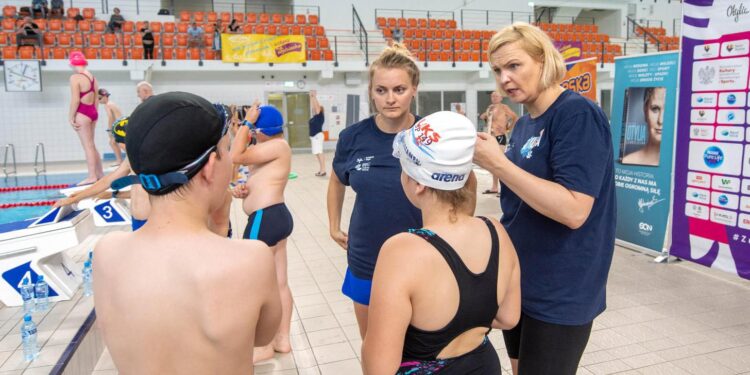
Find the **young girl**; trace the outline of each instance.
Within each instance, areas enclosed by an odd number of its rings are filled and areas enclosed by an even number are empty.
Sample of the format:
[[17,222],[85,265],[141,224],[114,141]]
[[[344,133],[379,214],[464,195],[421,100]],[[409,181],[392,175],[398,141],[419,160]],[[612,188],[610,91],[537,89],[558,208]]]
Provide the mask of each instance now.
[[[419,83],[419,70],[406,49],[399,43],[385,49],[372,64],[369,71],[369,92],[377,114],[349,127],[340,133],[333,162],[333,172],[329,183],[327,201],[330,235],[347,253],[348,267],[342,289],[343,293],[353,300],[361,336],[364,337],[367,327],[367,314],[370,296],[371,281],[379,251],[386,239],[407,229],[421,227],[421,218],[418,209],[409,202],[400,186],[401,167],[391,154],[394,137],[400,131],[411,127],[418,118],[409,111]],[[350,186],[357,193],[350,221],[348,234],[340,229],[341,214],[346,185]]]
[[94,183],[103,176],[102,162],[94,141],[94,130],[98,118],[97,99],[98,85],[92,73],[87,70],[87,60],[81,52],[75,51],[70,54],[69,62],[74,72],[70,79],[71,99],[69,113],[69,122],[78,135],[85,153],[87,163],[88,177],[77,185],[82,185]]
[[520,316],[520,269],[515,251],[505,230],[495,220],[473,216],[476,192],[476,180],[472,172],[472,159],[476,137],[474,126],[465,116],[450,112],[439,112],[421,119],[414,127],[397,134],[393,147],[393,155],[398,158],[402,167],[401,184],[410,202],[421,209],[424,227],[391,237],[381,248],[375,272],[368,325],[369,329],[363,344],[363,366],[366,374],[501,374],[498,355],[486,336],[492,328],[510,329],[515,326]]

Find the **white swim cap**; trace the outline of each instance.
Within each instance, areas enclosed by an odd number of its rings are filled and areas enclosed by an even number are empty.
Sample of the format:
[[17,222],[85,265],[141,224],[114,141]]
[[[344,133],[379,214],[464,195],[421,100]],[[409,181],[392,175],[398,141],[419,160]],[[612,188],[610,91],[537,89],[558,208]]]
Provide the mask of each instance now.
[[393,156],[400,159],[402,170],[409,176],[421,184],[439,190],[457,190],[464,186],[472,169],[472,162],[477,135],[474,124],[466,117],[457,113],[446,111],[440,111],[423,118],[412,127],[402,131],[396,135],[393,145]]

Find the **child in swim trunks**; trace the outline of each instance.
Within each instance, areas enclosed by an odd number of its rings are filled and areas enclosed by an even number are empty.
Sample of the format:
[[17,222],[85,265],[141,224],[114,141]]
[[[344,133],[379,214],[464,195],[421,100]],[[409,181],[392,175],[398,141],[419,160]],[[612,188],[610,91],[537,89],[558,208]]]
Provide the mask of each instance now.
[[274,251],[278,285],[282,303],[282,322],[273,343],[263,348],[257,348],[255,357],[256,361],[272,358],[275,352],[288,353],[291,349],[289,338],[293,300],[287,281],[287,260],[286,249],[287,237],[292,233],[293,221],[291,214],[284,202],[284,192],[291,167],[291,148],[285,140],[283,130],[284,121],[280,112],[272,106],[262,106],[256,101],[246,113],[243,125],[238,130],[232,145],[231,153],[233,163],[249,166],[250,172],[247,184],[237,186],[235,197],[244,197],[243,209],[249,215],[248,222],[243,235],[243,239],[255,239],[263,241]]

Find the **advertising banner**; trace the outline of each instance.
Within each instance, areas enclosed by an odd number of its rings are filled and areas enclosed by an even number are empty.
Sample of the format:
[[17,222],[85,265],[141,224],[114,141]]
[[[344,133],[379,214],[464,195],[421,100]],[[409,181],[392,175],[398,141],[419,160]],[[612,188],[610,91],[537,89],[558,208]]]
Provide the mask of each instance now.
[[748,55],[750,51],[750,1],[702,0],[684,0],[683,5],[681,72],[677,137],[675,156],[673,220],[671,255],[738,275],[746,279],[750,278],[750,133],[748,129]]
[[257,63],[299,63],[306,62],[307,51],[306,53],[305,35],[285,35],[281,36],[257,34],[222,34],[222,61],[232,63],[238,62]]
[[567,64],[567,72],[563,81],[561,84],[562,87],[576,92],[586,97],[595,102],[597,101],[596,81],[597,67],[596,58],[590,58],[588,59],[575,61]]
[[561,53],[566,63],[581,59],[582,57],[582,53],[583,43],[579,41],[580,42],[570,41],[567,42],[563,41],[554,41],[554,45],[557,50]]
[[620,245],[662,253],[668,222],[671,182],[671,176],[678,74],[678,52],[656,54],[617,58],[615,64],[614,99],[612,105],[611,127],[615,156],[615,177],[617,200],[617,220],[616,237]]

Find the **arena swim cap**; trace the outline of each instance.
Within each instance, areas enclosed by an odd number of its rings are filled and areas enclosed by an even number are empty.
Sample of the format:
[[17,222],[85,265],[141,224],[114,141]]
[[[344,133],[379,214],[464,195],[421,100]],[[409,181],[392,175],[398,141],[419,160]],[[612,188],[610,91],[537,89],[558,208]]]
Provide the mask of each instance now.
[[423,118],[410,128],[399,132],[394,139],[393,148],[393,156],[399,158],[402,169],[408,176],[423,185],[439,190],[456,190],[461,188],[465,185],[472,170],[472,162],[477,135],[474,125],[468,118],[455,112],[441,111],[432,114]]
[[112,131],[113,137],[116,143],[120,143],[125,144],[126,129],[129,119],[127,116],[123,116],[115,121],[112,127]]
[[266,106],[261,106],[259,116],[254,125],[259,131],[268,136],[273,136],[282,133],[284,122],[283,117],[279,111],[273,106],[268,105]]
[[75,66],[87,66],[87,61],[83,53],[79,51],[74,51],[70,53],[69,60],[70,65]]

